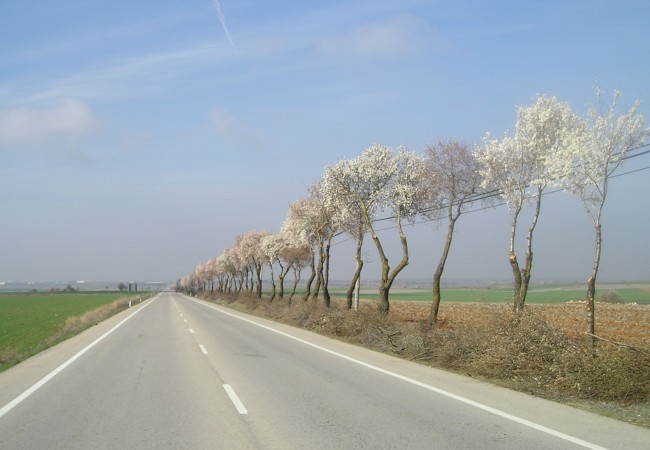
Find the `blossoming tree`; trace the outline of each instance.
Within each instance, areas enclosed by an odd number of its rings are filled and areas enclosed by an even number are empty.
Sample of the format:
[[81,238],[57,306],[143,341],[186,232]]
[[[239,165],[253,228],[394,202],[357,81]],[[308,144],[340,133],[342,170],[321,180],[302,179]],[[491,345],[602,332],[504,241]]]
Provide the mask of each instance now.
[[[417,215],[422,203],[421,173],[424,169],[423,160],[414,153],[402,148],[395,154],[388,146],[374,145],[365,150],[363,154],[342,165],[341,172],[335,181],[339,184],[338,189],[343,203],[353,203],[359,208],[372,239],[377,249],[382,266],[379,292],[380,296],[379,311],[386,314],[389,310],[389,292],[396,277],[409,263],[407,239],[403,229],[403,220],[413,220]],[[392,271],[382,243],[378,236],[373,222],[381,211],[389,212],[396,224],[402,249],[402,259]]]
[[270,301],[274,300],[276,296],[276,287],[274,271],[274,264],[278,263],[280,267],[279,279],[281,284],[281,290],[283,293],[283,283],[285,274],[280,257],[281,253],[286,246],[286,242],[282,234],[271,234],[262,238],[260,242],[261,251],[265,258],[265,263],[269,266],[270,272],[270,278],[272,290]]
[[287,216],[282,224],[280,233],[284,236],[288,243],[288,247],[283,252],[282,257],[286,262],[290,264],[293,270],[294,278],[293,290],[289,298],[289,304],[294,296],[299,282],[302,269],[308,265],[311,269],[311,275],[307,281],[304,300],[308,299],[311,293],[311,285],[316,277],[316,265],[314,261],[314,247],[313,236],[307,231],[303,225],[306,218],[306,213],[305,209],[309,207],[308,200],[303,199],[290,204]]
[[358,309],[359,305],[360,278],[363,267],[362,250],[367,227],[362,209],[352,196],[346,194],[346,189],[340,181],[348,169],[349,160],[342,160],[337,163],[326,167],[321,182],[321,190],[324,201],[337,215],[337,220],[341,230],[352,237],[356,242],[355,260],[356,268],[346,295],[348,309]]
[[581,133],[564,157],[556,160],[553,169],[558,185],[579,197],[587,214],[591,220],[595,231],[595,254],[591,274],[587,282],[587,332],[593,336],[595,332],[595,303],[596,281],[600,264],[602,248],[602,215],[609,188],[609,181],[613,173],[622,165],[630,150],[643,144],[650,131],[644,127],[644,118],[639,112],[640,102],[636,101],[626,113],[618,114],[617,109],[621,93],[616,91],[609,106],[605,108],[602,103],[602,92],[597,88],[598,107],[594,106],[589,108],[586,120],[582,124]]
[[[299,242],[294,242],[288,239],[288,246],[284,248],[281,254],[281,259],[286,265],[287,270],[290,268],[293,272],[293,284],[291,293],[288,300],[288,304],[290,305],[295,294],[299,282],[300,282],[302,269],[308,265],[310,261],[313,261],[313,255],[311,254],[309,246]],[[283,284],[281,283],[280,297],[282,297],[283,292],[282,288]]]
[[308,264],[311,270],[310,276],[306,283],[306,290],[303,300],[308,300],[311,295],[311,290],[312,284],[316,276],[315,258],[314,247],[317,241],[316,236],[312,231],[310,220],[312,216],[312,209],[315,207],[313,202],[308,199],[300,199],[290,205],[285,219],[282,225],[281,232],[287,236],[293,242],[306,247],[309,252]]
[[[517,118],[515,134],[513,138],[507,136],[500,140],[493,140],[486,138],[484,147],[478,156],[482,166],[480,172],[483,177],[482,187],[489,190],[495,189],[507,203],[511,216],[511,225],[509,251],[509,262],[514,276],[514,312],[523,311],[532,271],[533,253],[533,235],[541,212],[542,195],[554,178],[551,169],[554,158],[564,158],[568,148],[572,147],[579,132],[579,119],[567,103],[560,101],[554,97],[540,96],[532,106],[517,108]],[[515,249],[518,220],[526,202],[533,202],[534,210],[526,238],[526,255],[524,267],[520,266]]]
[[266,257],[263,253],[261,243],[263,238],[271,234],[267,231],[251,231],[238,237],[237,242],[238,252],[240,252],[240,256],[249,266],[256,277],[255,281],[256,293],[257,297],[261,298],[262,294],[262,270]]
[[485,191],[481,187],[480,166],[474,154],[467,144],[454,140],[440,142],[427,147],[425,160],[426,168],[423,182],[427,188],[427,196],[428,204],[424,214],[433,219],[438,219],[446,217],[448,225],[444,246],[433,277],[433,297],[429,320],[429,326],[433,325],[437,320],[441,296],[441,279],[451,246],[456,223],[469,204],[478,199],[478,195]]

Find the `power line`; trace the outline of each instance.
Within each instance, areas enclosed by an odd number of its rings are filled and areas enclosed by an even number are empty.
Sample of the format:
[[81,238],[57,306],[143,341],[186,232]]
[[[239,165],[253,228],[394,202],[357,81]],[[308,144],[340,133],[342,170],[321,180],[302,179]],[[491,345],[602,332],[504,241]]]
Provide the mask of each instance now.
[[[498,190],[495,190],[480,194],[469,200],[465,200],[466,203],[471,204],[481,200],[497,197],[499,196]],[[633,148],[628,151],[622,161],[645,155],[650,153],[650,149],[631,155],[628,153],[636,151],[642,148],[650,146],[650,143]],[[462,214],[468,214],[507,205],[507,201],[487,206],[466,211]],[[645,167],[610,176],[610,178],[617,178],[623,176],[632,174],[650,169],[650,165]],[[419,224],[442,220],[442,217],[436,217],[413,222],[409,224],[413,226]],[[419,213],[446,209],[450,205],[444,205],[440,207],[425,208]],[[374,220],[373,223],[396,219],[395,215]],[[551,191],[543,192],[544,196],[561,192],[564,189],[556,189]],[[349,237],[341,241],[331,244],[332,246],[341,244],[353,239],[355,237]],[[398,227],[392,226],[375,230],[377,232],[391,230]],[[333,236],[333,238],[345,233],[340,231]]]
[[650,165],[645,167],[633,170],[619,174],[610,176],[610,178],[615,178],[626,175],[632,174],[638,172],[639,172],[650,169]]
[[[462,202],[470,204],[479,201],[497,197],[500,195],[497,189],[480,193],[473,197],[469,197]],[[633,155],[629,154],[645,147],[650,146],[650,142],[649,144],[644,144],[627,151],[625,157],[620,160],[623,161],[650,153],[650,149]],[[435,207],[425,208],[419,211],[420,214],[435,211],[440,211],[448,208],[451,205],[443,205],[439,207]],[[476,210],[467,211],[463,214],[488,209],[491,207],[501,206],[507,203],[502,203],[497,205],[493,205],[489,207],[483,208]],[[395,215],[383,218],[377,219],[372,223],[383,221],[396,219]],[[624,174],[614,175],[609,178],[613,178],[630,173],[632,173],[645,169],[638,169],[640,170],[631,171]],[[556,191],[551,191],[543,193],[544,195],[561,191],[560,189]],[[424,221],[427,222],[434,220],[440,220],[436,218]],[[459,204],[454,202],[453,206],[457,206]],[[416,222],[420,224],[424,222]],[[620,151],[617,155],[621,153]]]

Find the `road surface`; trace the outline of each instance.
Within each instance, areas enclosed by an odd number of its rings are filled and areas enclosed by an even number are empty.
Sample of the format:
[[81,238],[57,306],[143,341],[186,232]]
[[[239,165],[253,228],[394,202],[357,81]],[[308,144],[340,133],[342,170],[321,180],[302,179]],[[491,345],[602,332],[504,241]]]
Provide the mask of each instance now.
[[167,291],[136,306],[0,374],[0,449],[331,449],[559,449],[604,448],[633,450],[650,448],[650,431],[467,378],[373,352],[301,330],[246,315]]

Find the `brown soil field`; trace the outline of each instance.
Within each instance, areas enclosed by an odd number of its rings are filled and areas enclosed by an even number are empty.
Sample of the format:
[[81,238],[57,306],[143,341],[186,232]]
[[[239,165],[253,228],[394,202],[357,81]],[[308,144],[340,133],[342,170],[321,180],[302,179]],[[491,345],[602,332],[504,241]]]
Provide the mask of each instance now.
[[[596,335],[601,338],[628,345],[650,349],[650,305],[596,303]],[[496,316],[502,315],[510,310],[510,305],[483,303],[450,303],[441,303],[439,314],[439,326],[451,328],[466,326],[479,326],[486,325]],[[529,304],[526,308],[543,318],[548,324],[563,331],[568,335],[574,337],[584,336],[586,329],[586,304],[577,302],[562,304]],[[429,302],[393,301],[390,305],[390,315],[397,320],[410,322],[427,320],[431,306]],[[373,308],[376,304],[366,301],[363,308]]]

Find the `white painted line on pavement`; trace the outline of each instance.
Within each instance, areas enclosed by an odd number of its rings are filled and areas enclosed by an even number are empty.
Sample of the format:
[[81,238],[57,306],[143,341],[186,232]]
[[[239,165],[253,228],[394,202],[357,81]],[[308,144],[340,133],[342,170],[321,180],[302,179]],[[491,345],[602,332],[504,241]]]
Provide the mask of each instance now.
[[204,355],[207,355],[208,353],[205,347],[201,344],[199,344],[199,346],[201,350]]
[[237,395],[232,387],[228,384],[223,384],[223,387],[234,405],[239,413],[239,414],[244,415],[248,414],[247,410]]
[[401,380],[423,388],[493,414],[531,428],[567,441],[594,450],[608,450],[598,445],[552,429],[525,419],[444,390],[382,368],[373,365],[326,348],[270,327],[225,311],[207,303],[199,301],[193,298],[185,296],[187,298],[202,305],[213,309],[221,313],[246,322],[275,333],[279,334],[296,341],[341,358],[360,365],[370,369]]
[[189,322],[185,319],[184,318],[184,323],[188,324],[187,323]]
[[0,409],[0,418],[2,417],[11,410],[23,401],[65,369],[85,353],[113,332],[123,324],[152,303],[159,297],[160,293],[148,303],[128,316],[108,331],[102,335],[90,344],[78,352],[51,372],[41,379],[13,400]]
[[191,334],[194,334],[194,330],[190,328],[189,331]]

